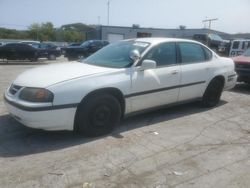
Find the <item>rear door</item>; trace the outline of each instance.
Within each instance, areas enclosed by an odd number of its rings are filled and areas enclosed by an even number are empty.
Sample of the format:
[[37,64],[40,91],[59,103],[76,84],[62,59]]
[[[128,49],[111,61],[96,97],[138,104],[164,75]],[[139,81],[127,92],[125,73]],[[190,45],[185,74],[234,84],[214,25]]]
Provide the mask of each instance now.
[[211,59],[212,55],[210,51],[206,48],[200,45],[200,44],[189,42],[179,42],[178,45],[180,58],[181,60],[181,81],[179,97],[179,101],[183,101],[196,98],[202,97],[206,87],[207,81],[209,79],[210,71],[211,66],[209,62]]

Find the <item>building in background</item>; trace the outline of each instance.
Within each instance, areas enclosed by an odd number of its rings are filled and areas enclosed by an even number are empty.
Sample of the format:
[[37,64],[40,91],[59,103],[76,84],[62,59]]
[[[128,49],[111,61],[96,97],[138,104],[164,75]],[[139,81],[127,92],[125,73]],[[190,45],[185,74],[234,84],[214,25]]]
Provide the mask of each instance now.
[[112,43],[120,40],[132,38],[151,37],[166,37],[179,38],[183,38],[192,39],[193,35],[196,34],[207,34],[207,33],[220,35],[223,39],[230,39],[231,35],[227,33],[214,30],[206,29],[187,29],[184,27],[180,27],[180,29],[171,29],[149,28],[142,28],[138,26],[140,25],[134,25],[131,27],[109,26],[97,26],[95,31],[90,31],[92,32],[87,33],[87,39],[94,39],[107,40]]

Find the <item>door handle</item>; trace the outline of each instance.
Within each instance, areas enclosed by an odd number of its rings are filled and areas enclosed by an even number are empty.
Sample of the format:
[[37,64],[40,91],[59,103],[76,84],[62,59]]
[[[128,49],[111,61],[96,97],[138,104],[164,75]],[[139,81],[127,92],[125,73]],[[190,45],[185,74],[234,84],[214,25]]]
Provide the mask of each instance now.
[[180,73],[179,72],[178,70],[174,70],[174,72],[173,70],[171,74],[175,75],[176,74]]

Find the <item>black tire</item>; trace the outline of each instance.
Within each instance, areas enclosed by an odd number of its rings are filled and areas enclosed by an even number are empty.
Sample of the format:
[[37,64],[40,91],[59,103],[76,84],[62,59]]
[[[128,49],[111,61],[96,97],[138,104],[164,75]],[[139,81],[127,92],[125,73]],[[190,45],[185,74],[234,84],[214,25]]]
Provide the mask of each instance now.
[[78,59],[74,57],[68,57],[68,61],[74,61]]
[[77,61],[78,60],[80,60],[85,58],[85,56],[83,55],[78,55]]
[[224,84],[222,80],[218,78],[214,78],[209,84],[203,96],[202,101],[202,105],[205,107],[213,107],[217,105],[219,103],[221,95],[223,90],[223,86]]
[[82,132],[84,135],[89,136],[99,136],[104,135],[110,133],[119,122],[121,117],[121,108],[120,104],[116,98],[111,95],[107,94],[96,94],[87,98],[82,102],[78,108],[77,112],[76,121],[76,130]]
[[32,58],[31,57],[30,62],[37,62],[38,60],[38,58],[36,57]]
[[49,54],[48,56],[48,60],[56,60],[56,55],[54,54]]
[[244,81],[245,84],[250,84],[250,81]]

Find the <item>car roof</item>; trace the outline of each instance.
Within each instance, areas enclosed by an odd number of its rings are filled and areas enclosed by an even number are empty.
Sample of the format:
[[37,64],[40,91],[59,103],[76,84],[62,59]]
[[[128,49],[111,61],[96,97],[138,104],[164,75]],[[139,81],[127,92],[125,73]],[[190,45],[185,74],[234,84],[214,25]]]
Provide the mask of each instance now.
[[10,43],[3,45],[8,47],[11,46],[17,46],[21,47],[20,46],[24,47],[28,47],[26,46],[33,48],[35,47],[32,45],[31,45],[24,43],[20,43],[16,42],[14,43]]
[[249,42],[250,40],[250,39],[233,39],[232,42],[243,42],[241,41],[245,42]]
[[35,43],[41,43],[38,41],[21,41],[18,43],[32,43],[30,42]]
[[156,44],[164,42],[189,42],[201,44],[199,42],[192,40],[187,39],[173,38],[163,38],[153,37],[151,38],[141,38],[131,39],[129,40],[133,40],[137,42],[147,42],[152,44]]
[[17,42],[12,42],[5,44],[8,45],[24,45],[22,46],[27,45],[29,46],[29,44]]
[[95,41],[99,42],[107,41],[105,40],[100,40],[94,39],[92,40],[85,40],[88,41],[97,42]]

